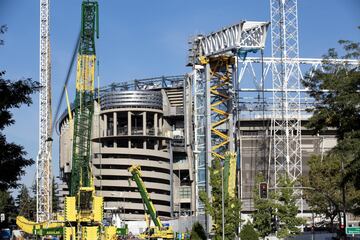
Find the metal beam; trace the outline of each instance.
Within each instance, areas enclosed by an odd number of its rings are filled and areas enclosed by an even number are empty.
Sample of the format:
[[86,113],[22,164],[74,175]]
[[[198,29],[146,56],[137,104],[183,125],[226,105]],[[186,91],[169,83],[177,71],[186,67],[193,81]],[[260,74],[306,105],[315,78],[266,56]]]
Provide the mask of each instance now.
[[266,34],[269,22],[242,21],[238,23],[224,28],[218,31],[214,32],[207,35],[199,35],[195,37],[190,41],[189,60],[188,65],[193,65],[195,62],[197,57],[202,56],[207,57],[222,54],[230,53],[231,55],[236,54],[239,49],[245,51],[263,49],[265,45]]

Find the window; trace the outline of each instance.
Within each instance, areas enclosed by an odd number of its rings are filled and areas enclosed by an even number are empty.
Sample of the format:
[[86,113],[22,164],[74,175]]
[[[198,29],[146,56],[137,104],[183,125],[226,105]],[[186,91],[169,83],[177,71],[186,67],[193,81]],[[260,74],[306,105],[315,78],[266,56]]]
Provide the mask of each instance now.
[[180,193],[179,191],[180,197],[181,198],[190,198],[191,196],[191,187],[187,186],[181,186],[180,189]]

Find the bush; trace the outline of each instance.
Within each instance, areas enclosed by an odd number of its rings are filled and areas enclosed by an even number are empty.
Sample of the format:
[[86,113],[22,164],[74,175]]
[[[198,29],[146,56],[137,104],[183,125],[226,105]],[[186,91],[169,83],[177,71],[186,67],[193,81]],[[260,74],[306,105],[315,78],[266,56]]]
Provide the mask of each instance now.
[[243,240],[257,240],[259,239],[259,235],[254,228],[253,224],[249,222],[247,222],[243,227],[240,233],[240,239]]
[[191,235],[191,239],[194,240],[206,240],[206,235],[205,231],[203,227],[199,222],[195,222],[192,227]]

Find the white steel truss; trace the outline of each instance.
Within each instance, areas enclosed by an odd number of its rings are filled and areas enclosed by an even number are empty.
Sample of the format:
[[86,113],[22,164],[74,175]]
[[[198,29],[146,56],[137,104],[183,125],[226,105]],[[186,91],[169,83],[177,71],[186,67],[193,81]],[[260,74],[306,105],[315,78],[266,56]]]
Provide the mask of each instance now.
[[[274,178],[272,181],[276,190],[279,183],[280,177],[286,175],[293,180],[298,179],[302,174],[301,128],[300,99],[300,90],[301,86],[300,81],[300,69],[298,61],[288,61],[288,59],[293,59],[297,60],[299,57],[298,34],[297,0],[270,0],[271,18],[271,27],[272,57],[276,57],[281,60],[271,66],[273,89],[273,114],[272,118],[271,131],[273,135],[273,156]],[[293,89],[296,91],[288,91],[288,89]]]
[[229,52],[232,54],[237,54],[236,50],[240,50],[246,51],[251,50],[264,49],[267,31],[269,24],[268,22],[242,21],[241,22],[212,33],[205,36],[199,35],[193,39],[192,38],[189,59],[190,64],[194,64],[196,58],[200,56],[208,57]]
[[37,222],[42,222],[50,220],[52,199],[51,198],[52,193],[51,152],[52,145],[51,130],[51,119],[52,121],[51,112],[51,74],[50,51],[49,26],[49,0],[40,0],[40,74],[40,82],[41,86],[39,104],[39,151],[36,164],[36,185],[37,193],[36,191],[37,203]]
[[[254,51],[264,48],[267,30],[269,22],[251,22],[243,21],[236,24],[205,36],[201,35],[196,36],[190,43],[189,56],[189,61],[188,65],[192,67],[192,82],[194,98],[194,113],[193,117],[194,121],[194,150],[196,175],[195,179],[196,191],[196,206],[195,210],[196,214],[200,214],[204,212],[204,207],[199,198],[198,194],[200,190],[205,190],[210,194],[208,166],[211,164],[212,139],[211,129],[212,121],[210,112],[211,106],[210,95],[210,65],[202,63],[200,59],[216,56],[225,56],[223,55],[238,56],[241,52]],[[235,128],[236,119],[229,124],[223,126],[231,133]],[[235,78],[231,75],[231,81],[230,88],[224,95],[231,95],[234,91],[234,84],[232,84]],[[230,146],[228,150],[234,150],[234,146]],[[236,69],[233,69],[233,73],[236,74]],[[235,140],[231,142],[235,144]]]
[[194,65],[192,73],[192,78],[194,109],[193,115],[194,125],[194,153],[195,165],[194,163],[195,171],[194,177],[195,181],[195,196],[196,194],[195,203],[195,214],[197,215],[204,212],[204,204],[200,201],[198,197],[200,191],[206,191],[206,157],[205,128],[205,123],[206,119],[205,112],[206,107],[205,94],[204,67],[200,65]]

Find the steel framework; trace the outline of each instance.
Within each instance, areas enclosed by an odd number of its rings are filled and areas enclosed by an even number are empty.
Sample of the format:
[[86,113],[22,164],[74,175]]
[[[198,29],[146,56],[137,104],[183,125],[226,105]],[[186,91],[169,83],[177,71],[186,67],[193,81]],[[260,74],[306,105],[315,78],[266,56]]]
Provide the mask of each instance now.
[[52,209],[51,203],[52,187],[52,170],[51,172],[52,154],[51,121],[52,117],[51,106],[51,73],[50,50],[49,25],[49,0],[40,0],[40,82],[41,86],[39,104],[39,151],[36,163],[36,184],[37,218],[37,222],[42,222],[50,220]]
[[[196,201],[195,214],[202,214],[205,208],[199,200],[198,195],[199,191],[206,190],[210,195],[209,177],[208,168],[213,157],[224,158],[226,151],[235,151],[235,146],[234,133],[236,120],[234,120],[234,108],[235,104],[234,93],[234,81],[237,69],[236,66],[236,59],[238,55],[243,55],[250,51],[254,51],[264,48],[267,30],[269,23],[265,22],[249,22],[243,21],[239,23],[207,35],[199,35],[193,38],[190,44],[188,66],[192,66],[192,82],[194,98],[194,138],[195,184]],[[209,227],[209,221],[207,221],[207,227]]]
[[[271,118],[272,122],[272,159],[270,159],[269,164],[272,168],[272,174],[269,173],[270,178],[273,177],[271,182],[275,188],[278,184],[279,176],[285,173],[294,179],[298,178],[302,173],[301,134],[301,126],[300,121],[309,115],[305,110],[313,105],[313,101],[307,93],[309,91],[301,86],[300,81],[304,76],[302,72],[312,74],[312,70],[322,69],[323,63],[323,59],[315,58],[299,58],[297,6],[297,0],[270,0],[272,32],[271,31],[272,49],[272,57],[250,58],[238,61],[239,69],[238,81],[239,87],[239,106],[241,112],[241,116],[248,118]],[[360,63],[359,60],[349,59],[327,59],[327,62],[341,64],[356,65]],[[247,77],[252,80],[253,87],[244,86],[249,83],[242,81]],[[266,87],[266,79],[271,78],[272,87]],[[245,91],[251,96],[243,97]],[[264,115],[268,113],[273,113],[270,115]],[[272,92],[272,97],[268,94]]]
[[[273,112],[271,128],[273,136],[273,158],[274,176],[273,183],[275,188],[279,185],[280,176],[286,175],[293,180],[298,179],[302,173],[301,129],[300,98],[300,69],[298,61],[287,61],[291,59],[297,60],[299,57],[298,34],[297,0],[270,0],[271,20],[271,27],[272,57],[277,57],[281,60],[272,64],[273,94]],[[287,91],[292,88],[295,91]]]

